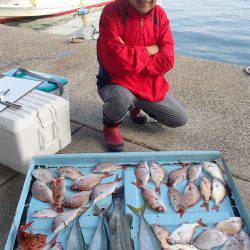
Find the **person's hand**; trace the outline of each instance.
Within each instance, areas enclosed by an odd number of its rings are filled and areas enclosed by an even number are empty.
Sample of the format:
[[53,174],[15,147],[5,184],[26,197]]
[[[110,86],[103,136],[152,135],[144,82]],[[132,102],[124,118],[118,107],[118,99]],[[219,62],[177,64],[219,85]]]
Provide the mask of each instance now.
[[159,47],[157,45],[153,45],[151,46],[146,46],[146,50],[147,49],[150,56],[157,54],[159,51]]
[[121,43],[125,45],[124,41],[121,39],[122,38],[118,36],[118,40],[119,39]]

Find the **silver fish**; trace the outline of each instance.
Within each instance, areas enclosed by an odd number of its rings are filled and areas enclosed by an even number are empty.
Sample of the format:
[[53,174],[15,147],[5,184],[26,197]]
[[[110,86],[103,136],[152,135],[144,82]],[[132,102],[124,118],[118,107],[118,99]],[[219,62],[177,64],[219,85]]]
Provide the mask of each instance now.
[[87,210],[87,208],[81,207],[76,209],[63,212],[58,214],[54,219],[52,225],[52,232],[56,233],[61,230],[66,228],[71,221],[72,221],[78,216],[83,213]]
[[55,178],[53,174],[50,169],[44,168],[39,168],[34,170],[33,169],[32,174],[36,179],[45,183],[48,184],[52,182],[53,182],[54,178]]
[[200,250],[194,246],[190,245],[187,245],[177,244],[175,245],[170,245],[165,248],[162,249],[164,250]]
[[202,222],[202,219],[200,219],[195,223],[185,223],[183,224],[179,227],[172,233],[170,235],[168,238],[168,242],[172,245],[177,244],[188,244],[192,239],[193,235],[195,232],[196,227],[206,227],[207,225]]
[[62,176],[66,178],[68,178],[72,180],[75,180],[80,177],[83,176],[83,175],[79,169],[75,167],[67,166],[63,166],[65,167],[61,167],[57,168],[57,172]]
[[115,198],[114,201],[114,211],[109,220],[109,229],[110,249],[113,250],[130,250],[134,249],[133,244],[132,238],[131,237],[132,215],[130,214],[124,214],[123,209],[123,204],[120,198]]
[[152,162],[150,165],[150,173],[152,181],[155,182],[156,188],[156,193],[157,191],[160,195],[161,194],[160,187],[160,186],[163,181],[165,176],[165,172],[164,168],[163,168],[158,164],[156,162]]
[[89,246],[89,250],[108,250],[110,245],[108,236],[105,218],[107,213],[111,206],[110,206],[103,211],[101,211],[95,204],[95,208],[100,218],[99,224],[98,225],[92,238],[90,248]]
[[192,207],[193,206],[199,201],[200,197],[200,193],[198,187],[193,183],[189,183],[185,188],[183,198],[183,212],[185,212],[185,211],[188,207]]
[[63,207],[71,208],[77,208],[83,206],[89,201],[92,191],[83,191],[78,193],[77,193],[67,198],[65,198],[62,204]]
[[219,247],[225,244],[225,243],[229,238],[225,233],[221,232],[216,229],[208,229],[204,231],[195,238],[193,244],[191,244],[200,249],[210,249],[214,247]]
[[170,172],[168,176],[168,179],[167,184],[169,187],[173,187],[187,178],[187,171],[186,167],[190,164],[188,163],[184,163],[180,162],[180,163],[182,167],[183,168],[176,169]]
[[223,183],[224,184],[226,183],[221,170],[217,164],[212,162],[204,161],[200,163],[204,170],[208,173],[213,177],[217,179]]
[[182,218],[183,211],[184,213],[183,208],[183,198],[182,196],[176,189],[169,187],[168,192],[169,198],[172,205],[176,213],[180,213],[180,214]]
[[163,201],[158,193],[154,190],[149,189],[147,186],[141,185],[142,184],[132,182],[132,184],[136,185],[137,187],[142,189],[142,194],[144,199],[148,206],[154,210],[155,210],[159,212],[167,212],[167,209]]
[[136,167],[135,171],[135,175],[137,179],[137,181],[143,185],[146,185],[150,178],[150,170],[148,165],[146,161],[142,161],[144,162],[140,162],[140,164]]
[[100,162],[96,164],[94,168],[93,166],[93,172],[96,173],[108,173],[112,171],[114,171],[120,169],[126,169],[126,167],[124,166],[117,165],[113,163],[107,162]]
[[87,250],[88,248],[88,247],[85,243],[83,235],[79,222],[79,218],[77,218],[74,222],[74,223],[71,229],[70,233],[68,237],[67,244],[67,250]]
[[202,172],[202,167],[199,163],[198,165],[194,165],[189,168],[187,174],[188,182],[191,183],[189,182],[194,182],[198,179]]
[[94,187],[94,188],[91,195],[91,200],[93,200],[93,204],[94,204],[99,201],[106,198],[109,195],[113,193],[116,189],[118,185],[118,183],[123,179],[116,176],[116,178],[114,182],[104,183],[105,184],[100,184]]
[[33,183],[32,188],[32,195],[36,198],[40,200],[45,202],[49,202],[53,207],[54,205],[54,201],[52,196],[52,192],[49,188],[45,183],[38,180],[37,180]]
[[220,181],[215,178],[213,179],[212,188],[212,193],[211,197],[213,198],[215,202],[213,207],[211,208],[217,211],[219,211],[219,203],[221,203],[224,199],[226,195],[226,190],[224,186]]
[[164,227],[157,224],[152,224],[153,231],[156,236],[161,243],[162,247],[163,248],[167,248],[169,245],[167,241],[168,238],[170,234],[168,230]]
[[106,173],[102,174],[91,174],[80,177],[76,180],[70,185],[70,189],[74,190],[75,191],[86,191],[91,189],[95,186],[100,182],[102,178],[106,178],[107,177],[112,176],[112,174]]
[[208,212],[209,210],[209,201],[211,196],[212,190],[212,184],[211,182],[207,177],[203,176],[200,183],[200,192],[201,194],[204,198],[204,202],[201,206],[201,207],[205,207]]
[[63,176],[58,176],[53,182],[51,186],[52,194],[52,196],[54,200],[54,204],[57,209],[58,212],[61,212],[62,210],[62,202],[65,198],[66,194],[66,185],[65,180]]
[[140,249],[147,250],[161,250],[161,247],[159,243],[157,238],[153,232],[150,226],[147,222],[143,215],[146,209],[146,205],[145,203],[142,207],[138,208],[133,207],[130,205],[128,205],[129,208],[140,217],[140,221],[139,236],[138,234],[139,238]]
[[45,209],[36,211],[35,210],[32,214],[32,217],[39,218],[53,218],[57,216],[58,214],[55,210],[48,208]]
[[231,217],[227,219],[218,223],[216,226],[216,229],[227,234],[228,235],[234,235],[238,233],[242,228],[243,223],[241,218],[239,217]]

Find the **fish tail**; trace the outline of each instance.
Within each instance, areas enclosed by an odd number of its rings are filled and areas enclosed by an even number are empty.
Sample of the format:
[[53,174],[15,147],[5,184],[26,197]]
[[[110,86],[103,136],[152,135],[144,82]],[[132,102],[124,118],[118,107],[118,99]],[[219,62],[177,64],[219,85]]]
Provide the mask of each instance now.
[[219,211],[219,205],[217,205],[216,204],[212,207],[212,211],[213,210]]
[[48,244],[51,246],[56,243],[58,237],[58,233],[57,233]]
[[122,177],[119,177],[117,174],[115,181],[116,182],[118,183],[119,182],[122,180]]
[[105,172],[104,174],[103,172],[103,177],[101,178],[104,178],[109,177],[114,175],[115,174],[111,174],[107,172]]
[[155,190],[160,196],[161,194],[160,186],[159,186],[155,188]]
[[23,231],[27,229],[27,228],[31,226],[31,224],[35,221],[30,221],[30,222],[24,225],[22,225],[19,227],[19,231]]
[[179,212],[181,219],[184,213],[185,213],[185,209],[183,207],[178,211],[178,214]]
[[209,211],[209,204],[205,202],[199,207],[203,207],[206,208],[207,211]]
[[179,160],[180,161],[178,161],[180,165],[184,168],[190,165],[190,163],[185,163]]
[[139,207],[141,208],[136,208],[128,204],[127,205],[133,212],[139,215],[141,214],[145,214],[144,213],[147,207],[146,203],[144,203],[143,206]]
[[139,188],[142,188],[143,185],[137,182],[131,182],[132,184]]
[[202,218],[201,218],[198,220],[197,220],[196,224],[197,223],[199,227],[205,227],[208,225],[202,222]]

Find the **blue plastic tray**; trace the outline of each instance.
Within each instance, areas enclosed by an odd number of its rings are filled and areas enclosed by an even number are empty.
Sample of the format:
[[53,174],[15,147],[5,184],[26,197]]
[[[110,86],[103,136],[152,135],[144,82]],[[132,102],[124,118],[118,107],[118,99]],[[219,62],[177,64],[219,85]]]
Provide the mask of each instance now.
[[[139,249],[137,237],[139,222],[139,217],[134,214],[125,204],[129,204],[135,207],[140,207],[144,202],[139,189],[131,183],[135,179],[133,166],[144,160],[148,162],[154,160],[161,164],[167,163],[164,167],[167,172],[180,167],[177,160],[185,162],[216,161],[223,165],[228,178],[228,182],[232,192],[230,199],[228,195],[220,206],[220,212],[212,210],[208,212],[203,208],[200,207],[204,200],[199,201],[194,207],[187,209],[182,218],[174,212],[169,200],[167,193],[167,186],[161,185],[161,195],[168,209],[168,213],[157,213],[148,208],[145,213],[145,217],[150,224],[157,223],[167,227],[171,232],[184,222],[194,222],[200,218],[211,228],[218,222],[232,216],[241,216],[245,222],[245,228],[248,233],[250,232],[250,222],[228,168],[225,161],[219,152],[215,151],[174,151],[172,152],[144,152],[122,153],[96,153],[57,155],[52,155],[33,158],[28,172],[26,178],[13,222],[5,247],[6,250],[13,249],[16,236],[19,226],[34,220],[30,228],[35,233],[43,233],[48,235],[48,239],[51,239],[53,235],[51,230],[51,226],[53,219],[42,219],[32,218],[31,215],[34,211],[49,207],[49,205],[36,199],[32,198],[30,190],[34,179],[31,174],[33,169],[39,165],[49,166],[54,173],[56,168],[61,166],[68,165],[79,167],[83,173],[90,173],[92,168],[96,163],[101,161],[112,162],[119,164],[130,164],[126,171],[118,170],[113,173],[123,177],[123,179],[120,185],[124,185],[124,194],[125,212],[133,214],[132,236],[135,243],[135,250]],[[86,243],[90,243],[91,239],[99,221],[98,217],[93,215],[93,209],[92,207],[80,218],[80,222]],[[58,239],[66,249],[66,241],[72,224],[65,230],[60,232]],[[97,204],[102,207],[108,206],[112,201],[111,195]],[[180,191],[183,192],[186,182],[184,181],[175,187]],[[109,182],[115,180],[115,175],[108,178],[103,179],[103,182]],[[67,187],[72,182],[67,179]],[[210,200],[210,208],[214,205]],[[149,186],[154,187],[153,183],[149,183]],[[196,231],[197,235],[202,228]],[[67,193],[72,192],[67,189]]]

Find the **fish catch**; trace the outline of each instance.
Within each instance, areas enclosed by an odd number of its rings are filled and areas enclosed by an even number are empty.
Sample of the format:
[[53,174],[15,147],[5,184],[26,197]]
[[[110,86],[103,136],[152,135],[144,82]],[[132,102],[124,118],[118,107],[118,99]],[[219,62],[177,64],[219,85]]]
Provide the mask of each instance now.
[[52,225],[52,232],[56,233],[60,231],[61,230],[66,228],[70,222],[77,218],[79,215],[84,213],[88,208],[84,207],[81,207],[76,209],[63,212],[58,214],[54,219]]
[[108,207],[103,211],[98,207],[95,204],[95,207],[96,211],[99,216],[100,220],[98,225],[93,236],[89,250],[108,250],[110,245],[108,234],[105,221],[106,215],[111,207],[111,205]]
[[140,162],[139,166],[138,164],[135,170],[135,174],[137,181],[138,182],[142,184],[142,185],[146,185],[148,182],[150,178],[150,170],[148,165],[146,161],[142,161],[144,162]]
[[199,227],[206,227],[207,225],[202,222],[202,219],[200,219],[195,223],[191,224],[189,223],[185,223],[179,227],[172,233],[170,235],[168,239],[168,243],[172,244],[170,245],[179,244],[187,244],[191,241],[196,228]]
[[180,165],[181,163],[182,168],[176,169],[170,172],[168,176],[167,186],[172,187],[173,187],[187,178],[187,166],[189,166],[189,163],[183,163],[179,161]]
[[211,197],[214,199],[214,203],[215,202],[213,207],[211,208],[217,211],[219,211],[219,205],[224,199],[226,195],[226,190],[224,186],[220,181],[215,178],[213,179],[212,188],[212,193]]
[[156,187],[156,193],[157,191],[160,195],[161,194],[160,187],[160,186],[163,181],[165,177],[165,172],[164,168],[160,166],[160,165],[155,162],[152,162],[150,165],[150,173],[152,181],[155,183]]
[[156,236],[161,243],[162,247],[163,248],[167,248],[169,245],[167,241],[168,238],[170,234],[168,230],[164,227],[157,224],[152,224],[153,231]]
[[32,188],[32,195],[36,198],[40,200],[45,202],[49,202],[53,207],[54,205],[54,200],[52,196],[52,192],[51,190],[45,183],[38,180],[37,180],[33,183]]
[[32,217],[39,218],[55,218],[58,214],[59,213],[54,210],[49,208],[47,208],[42,210],[36,211],[34,211],[32,215]]
[[80,177],[74,182],[70,185],[70,189],[74,190],[75,191],[87,191],[91,189],[96,186],[100,182],[102,178],[106,178],[107,177],[112,176],[112,174],[106,173],[102,174],[91,174]]
[[204,249],[210,249],[215,247],[219,247],[223,245],[229,238],[225,233],[221,232],[216,229],[207,229],[197,236],[194,240],[193,245],[198,248],[203,250]]
[[62,212],[62,202],[65,198],[66,194],[66,187],[65,180],[63,176],[58,176],[52,183],[51,188],[52,192],[52,196],[54,200],[54,205],[56,208],[58,212]]
[[158,211],[159,212],[167,212],[167,209],[163,201],[158,193],[154,190],[149,189],[148,187],[140,184],[141,183],[136,183],[132,182],[132,184],[133,184],[139,188],[143,189],[142,190],[142,194],[144,199],[148,206],[154,210]]
[[93,171],[95,173],[107,173],[120,169],[126,169],[126,167],[125,166],[121,166],[110,162],[100,162],[98,163],[94,166]]
[[77,218],[74,222],[74,223],[71,229],[70,233],[68,237],[67,244],[67,250],[88,250],[88,245],[86,245],[83,235],[81,227],[80,228],[79,218]]
[[93,204],[94,204],[99,201],[106,198],[106,197],[114,192],[115,192],[116,189],[118,185],[118,183],[123,179],[116,176],[116,178],[114,182],[104,183],[105,184],[100,184],[94,187],[94,188],[91,195],[91,200],[93,200]]
[[144,213],[146,209],[146,205],[145,203],[142,207],[138,208],[133,207],[130,205],[128,205],[129,208],[140,217],[140,221],[139,234],[138,234],[140,249],[147,250],[161,250],[161,247],[156,236],[155,235],[150,226],[144,217]]
[[82,174],[81,172],[78,168],[69,166],[63,166],[65,167],[61,167],[57,168],[57,170],[58,174],[64,177],[65,178],[72,179],[70,180],[75,180],[80,177],[83,176],[83,172]]
[[187,176],[188,180],[189,183],[194,182],[198,179],[202,172],[202,167],[199,163],[198,165],[194,165],[189,168],[187,172]]
[[113,196],[114,210],[112,215],[109,218],[109,229],[110,249],[113,250],[133,250],[134,248],[133,241],[131,237],[132,215],[130,214],[125,214],[123,211],[123,204],[121,199],[117,197],[118,198],[114,198],[114,194]]
[[230,236],[239,233],[239,232],[242,228],[243,222],[242,224],[242,219],[239,217],[231,217],[227,219],[218,223],[216,226],[216,229],[220,231],[225,233]]
[[212,162],[204,161],[200,163],[203,169],[213,177],[217,179],[223,183],[225,186],[226,182],[224,178],[223,175],[223,174],[221,170],[217,164]]
[[212,189],[212,184],[211,182],[207,177],[203,176],[200,183],[200,193],[204,198],[204,202],[201,206],[201,207],[205,207],[208,212],[209,210],[209,201],[211,197]]
[[86,205],[87,202],[89,201],[92,191],[83,191],[78,193],[77,193],[67,198],[65,198],[62,204],[63,207],[70,208],[72,209],[80,207]]
[[170,201],[176,213],[180,213],[180,214],[182,218],[183,210],[183,198],[182,196],[176,189],[169,187],[168,192]]
[[32,171],[32,175],[38,180],[47,184],[51,183],[52,181],[53,183],[54,178],[55,178],[53,174],[50,169],[44,168],[40,168],[36,169]]

